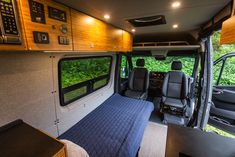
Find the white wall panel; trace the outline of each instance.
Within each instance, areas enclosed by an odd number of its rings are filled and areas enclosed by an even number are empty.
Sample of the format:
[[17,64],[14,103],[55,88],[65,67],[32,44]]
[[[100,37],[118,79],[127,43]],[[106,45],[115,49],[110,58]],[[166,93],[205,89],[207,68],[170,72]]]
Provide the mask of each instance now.
[[55,108],[54,97],[52,93],[53,89],[52,60],[49,54],[37,53],[12,53],[1,53],[0,56],[0,126],[10,122],[17,119],[22,119],[26,122],[33,126],[54,136],[58,136],[57,128],[54,124],[55,116]]
[[[33,126],[53,136],[58,137],[58,132],[62,134],[96,108],[114,93],[114,79],[115,55],[110,53],[104,54],[101,53],[97,55],[109,55],[113,56],[113,60],[111,76],[109,84],[101,89],[68,105],[65,107],[60,106],[59,97],[58,72],[58,64],[60,59],[64,58],[64,54],[34,53],[31,52],[19,53],[8,52],[4,53],[1,52],[0,57],[0,126],[4,125],[17,119],[21,119]],[[58,118],[60,122],[57,126],[53,122]],[[78,54],[80,55],[75,55],[76,57],[87,56],[87,55]],[[56,58],[50,58],[51,54]],[[57,93],[52,94],[53,90]],[[94,56],[94,54],[88,54]]]

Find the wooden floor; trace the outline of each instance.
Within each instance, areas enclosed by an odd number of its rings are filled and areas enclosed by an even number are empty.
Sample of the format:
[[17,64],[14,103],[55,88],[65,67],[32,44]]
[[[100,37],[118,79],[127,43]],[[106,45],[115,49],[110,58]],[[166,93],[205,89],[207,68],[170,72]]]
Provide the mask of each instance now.
[[165,157],[166,138],[167,136],[167,126],[160,124],[152,122],[149,122],[144,134],[144,135],[139,152],[138,157]]

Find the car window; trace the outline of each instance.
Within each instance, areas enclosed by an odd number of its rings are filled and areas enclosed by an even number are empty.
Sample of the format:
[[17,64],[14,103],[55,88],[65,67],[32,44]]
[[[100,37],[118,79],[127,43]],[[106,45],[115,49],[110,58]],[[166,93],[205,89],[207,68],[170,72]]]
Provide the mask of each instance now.
[[213,71],[213,85],[218,85],[219,82],[218,81],[221,70],[223,63],[221,60],[220,62],[215,65],[214,64]]
[[230,57],[226,59],[225,63],[221,77],[221,79],[219,81],[219,85],[224,86],[233,86],[231,85],[235,86],[235,57]]
[[61,105],[64,106],[76,100],[101,88],[108,84],[110,77],[112,58],[108,56],[106,57],[96,57],[80,58],[76,58],[62,59],[59,63],[59,75],[60,95]]

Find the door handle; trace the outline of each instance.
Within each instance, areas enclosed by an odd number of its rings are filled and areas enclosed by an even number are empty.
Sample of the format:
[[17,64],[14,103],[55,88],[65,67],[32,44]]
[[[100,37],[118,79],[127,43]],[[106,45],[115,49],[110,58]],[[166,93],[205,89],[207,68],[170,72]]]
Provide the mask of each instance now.
[[213,91],[214,96],[215,95],[219,95],[223,93],[222,91]]
[[210,118],[220,123],[230,126],[231,126],[233,125],[229,122],[225,120],[215,116],[210,116]]
[[218,95],[223,94],[223,90],[217,89],[213,89],[213,93],[214,95]]

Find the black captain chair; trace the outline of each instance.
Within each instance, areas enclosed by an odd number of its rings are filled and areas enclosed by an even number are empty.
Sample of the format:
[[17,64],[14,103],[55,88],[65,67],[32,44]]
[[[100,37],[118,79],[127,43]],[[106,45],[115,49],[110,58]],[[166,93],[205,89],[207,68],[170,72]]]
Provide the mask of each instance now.
[[149,73],[147,69],[143,67],[145,66],[145,60],[143,59],[138,59],[136,63],[136,65],[137,67],[133,69],[129,77],[128,84],[129,82],[129,89],[125,92],[125,96],[132,98],[139,99],[147,99],[148,94],[149,80]]
[[163,83],[162,94],[161,110],[163,113],[167,113],[179,115],[183,116],[185,112],[187,104],[188,88],[188,79],[186,75],[182,72],[181,73],[182,67],[182,63],[179,61],[174,61],[172,64],[171,69],[172,67],[172,71],[168,72],[166,75]]

